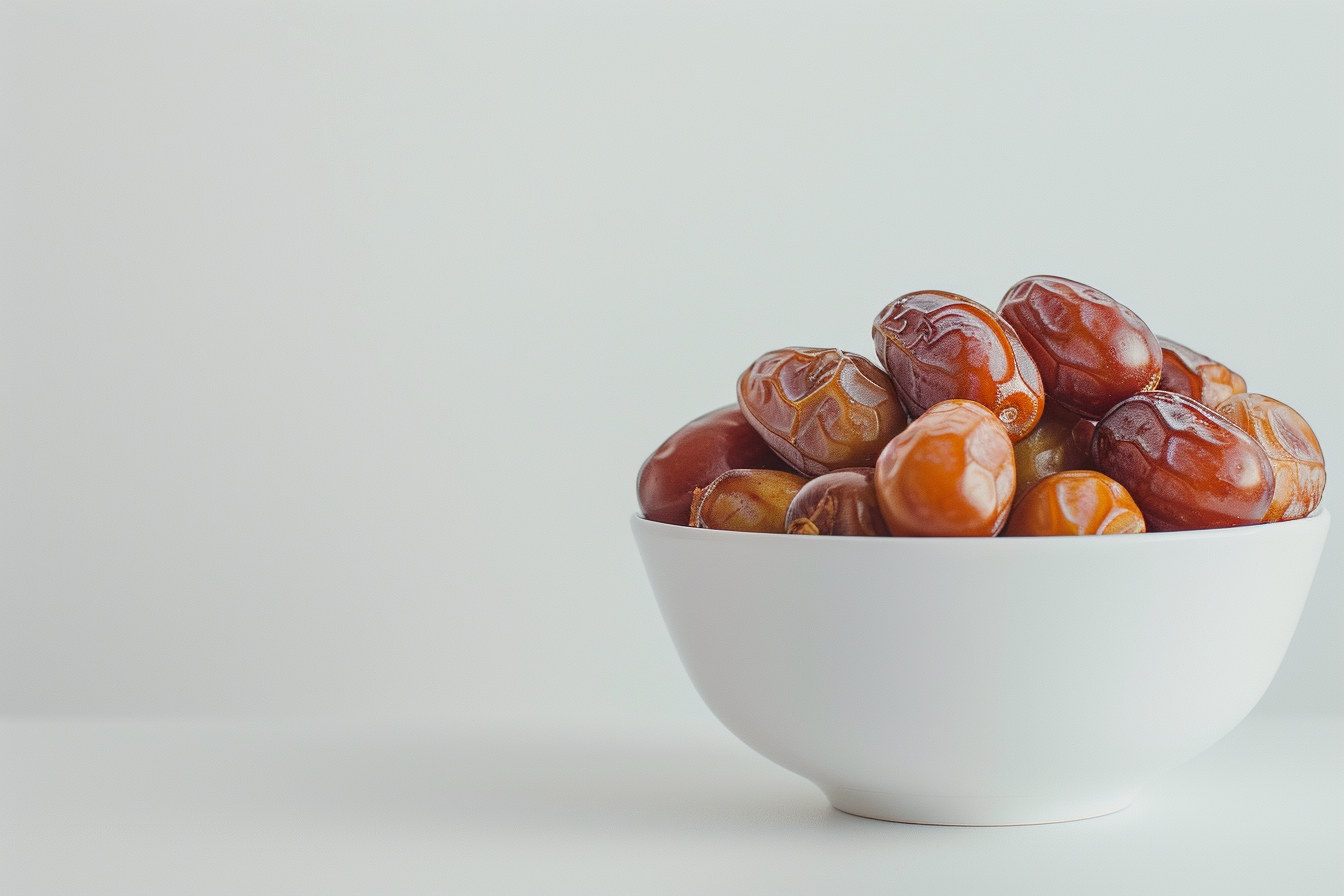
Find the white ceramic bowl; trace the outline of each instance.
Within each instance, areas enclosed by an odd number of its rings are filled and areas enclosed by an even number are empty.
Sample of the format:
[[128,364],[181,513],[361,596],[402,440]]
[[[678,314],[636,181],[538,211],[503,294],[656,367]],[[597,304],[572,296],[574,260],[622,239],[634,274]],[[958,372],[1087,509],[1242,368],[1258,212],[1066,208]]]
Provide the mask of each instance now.
[[1063,821],[1105,814],[1127,806],[1142,782],[1199,754],[1236,726],[1261,698],[1279,666],[1301,613],[1326,537],[1330,518],[1324,508],[1308,519],[1234,529],[1110,536],[1013,538],[877,538],[769,535],[692,529],[633,518],[632,527],[658,604],[684,666],[707,705],[734,734],[765,757],[815,782],[838,810],[894,821],[988,825]]

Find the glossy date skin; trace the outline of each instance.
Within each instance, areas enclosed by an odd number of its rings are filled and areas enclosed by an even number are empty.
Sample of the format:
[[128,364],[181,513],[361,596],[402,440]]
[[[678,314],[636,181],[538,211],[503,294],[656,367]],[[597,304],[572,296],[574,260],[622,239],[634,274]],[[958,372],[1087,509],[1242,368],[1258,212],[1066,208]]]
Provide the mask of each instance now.
[[687,526],[694,489],[707,485],[727,470],[741,468],[787,469],[787,465],[770,448],[748,422],[735,404],[702,415],[679,429],[645,460],[637,475],[637,499],[642,514],[646,519],[669,524]]
[[978,402],[991,410],[1014,441],[1027,436],[1042,414],[1045,393],[1036,365],[1012,329],[996,312],[966,297],[942,291],[924,291],[903,295],[884,307],[875,318],[872,331],[878,359],[890,375],[901,400],[913,418],[941,401],[964,398]]
[[889,377],[866,357],[840,350],[794,347],[771,352],[760,357],[740,376],[737,387],[738,405],[746,419],[773,451],[799,472],[812,476],[843,468],[872,465],[883,446],[907,425],[907,417]]
[[1220,528],[1260,523],[1269,509],[1274,489],[1274,470],[1264,449],[1250,436],[1221,415],[1188,397],[1165,391],[1139,393],[1117,404],[1096,425],[1091,448],[1095,467],[1125,487],[1143,513],[1150,531]]
[[999,314],[1012,325],[1038,367],[1047,396],[1075,414],[1096,420],[1125,397],[1157,387],[1162,372],[1162,352],[1155,335],[1134,312],[1100,291],[1075,281],[1049,275],[1026,278],[1010,288],[999,306]]
[[1091,468],[1091,444],[1096,424],[1096,421],[1080,417],[1074,425],[1072,432],[1075,448],[1088,459],[1084,465]]
[[1015,504],[1033,486],[1046,477],[1062,471],[1084,469],[1090,466],[1090,428],[1087,432],[1087,448],[1083,448],[1075,437],[1074,431],[1081,419],[1047,399],[1044,413],[1033,431],[1014,445],[1016,476]]
[[693,497],[689,519],[690,527],[780,534],[784,532],[787,511],[793,499],[807,480],[796,473],[761,469],[733,469],[725,472],[704,488],[697,488]]
[[890,532],[881,513],[874,486],[875,471],[871,468],[852,468],[823,474],[807,482],[794,497],[786,514],[785,529],[788,534],[867,536],[889,536]]
[[1163,353],[1163,365],[1158,389],[1185,395],[1215,410],[1220,404],[1236,394],[1245,393],[1247,389],[1245,380],[1239,375],[1220,363],[1175,341],[1159,336],[1158,340]]
[[1007,520],[1015,486],[1014,446],[1002,422],[981,403],[956,398],[931,407],[884,448],[876,464],[874,484],[883,517],[893,536],[993,536],[1001,530]]
[[1326,474],[1323,454],[1318,440],[1306,420],[1288,405],[1258,393],[1242,393],[1231,396],[1217,407],[1217,412],[1254,438],[1266,452],[1274,469],[1274,494],[1264,520],[1268,522],[1296,519],[1307,516],[1320,505],[1326,482]]
[[1116,481],[1099,472],[1087,470],[1071,470],[1053,474],[1039,481],[1018,499],[1003,533],[1007,536],[1087,535],[1140,533],[1146,531],[1144,517],[1127,490]]

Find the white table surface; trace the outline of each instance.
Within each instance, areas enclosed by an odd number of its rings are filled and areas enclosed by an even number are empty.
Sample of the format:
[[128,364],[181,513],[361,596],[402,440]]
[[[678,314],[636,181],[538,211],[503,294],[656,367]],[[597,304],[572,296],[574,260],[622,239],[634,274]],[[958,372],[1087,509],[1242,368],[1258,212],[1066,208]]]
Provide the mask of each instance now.
[[813,785],[765,761],[711,724],[461,724],[449,727],[401,722],[8,719],[0,723],[0,894],[298,894],[539,893],[1344,894],[1344,718],[1257,714],[1195,761],[1151,783],[1127,811],[1083,822],[1008,828],[960,828],[894,824],[855,818],[831,809]]

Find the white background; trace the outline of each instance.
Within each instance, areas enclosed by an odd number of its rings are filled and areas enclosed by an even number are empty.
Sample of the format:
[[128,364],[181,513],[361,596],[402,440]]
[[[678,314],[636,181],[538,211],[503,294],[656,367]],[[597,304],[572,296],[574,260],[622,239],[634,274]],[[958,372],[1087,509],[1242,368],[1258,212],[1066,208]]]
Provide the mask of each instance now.
[[[1311,420],[1330,463],[1341,457],[1340,245],[1344,245],[1344,16],[1338,5],[1152,3],[628,3],[0,2],[0,891],[9,894],[728,893],[1316,894],[1341,891],[1339,804],[1344,800],[1344,527],[1336,526],[1283,670],[1253,717],[1201,757],[1146,786],[1131,809],[1094,821],[1020,828],[935,828],[868,821],[831,810],[815,787],[737,744],[698,701],[664,632],[628,530],[639,463],[683,422],[732,400],[736,375],[762,352],[796,343],[871,352],[870,319],[891,298],[913,289],[951,289],[992,305],[1020,277],[1047,272],[1086,281],[1130,306],[1160,332],[1219,359]],[[1156,588],[1138,569],[1095,570]]]
[[[732,399],[735,376],[761,352],[794,343],[871,352],[869,322],[886,301],[914,288],[952,289],[991,305],[1021,276],[1050,272],[1088,282],[1133,308],[1157,331],[1214,356],[1308,417],[1332,462],[1344,451],[1340,406],[1341,66],[1339,7],[1268,4],[267,4],[4,4],[0,28],[0,711],[11,714],[179,714],[313,711],[451,718],[703,718],[663,630],[628,531],[637,466],[674,428]],[[1292,650],[1263,708],[1344,713],[1344,599],[1337,525]]]

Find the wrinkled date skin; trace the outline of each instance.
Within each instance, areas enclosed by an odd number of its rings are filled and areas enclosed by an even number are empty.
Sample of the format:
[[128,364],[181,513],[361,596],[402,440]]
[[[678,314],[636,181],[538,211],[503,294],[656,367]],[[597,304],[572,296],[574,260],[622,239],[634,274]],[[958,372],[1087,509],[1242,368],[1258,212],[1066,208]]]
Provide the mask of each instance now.
[[1047,396],[1075,414],[1096,420],[1122,399],[1157,387],[1162,372],[1162,352],[1155,335],[1134,312],[1097,289],[1061,277],[1037,276],[1021,280],[1006,293],[998,312],[1013,327],[1038,367]]
[[696,488],[688,521],[691,527],[766,533],[784,533],[786,512],[793,499],[807,480],[795,473],[762,469],[736,469],[725,472],[704,488]]
[[642,465],[637,476],[637,498],[642,515],[648,520],[686,526],[694,490],[709,483],[727,470],[741,468],[787,469],[787,465],[770,448],[748,422],[735,404],[708,413],[688,423],[667,439]]
[[739,378],[737,389],[739,408],[764,441],[793,468],[811,477],[847,467],[871,466],[884,445],[907,425],[907,417],[888,376],[867,358],[840,350],[793,347],[767,353],[755,361]]
[[1247,389],[1245,380],[1225,366],[1200,353],[1172,340],[1159,336],[1158,341],[1162,349],[1163,361],[1161,377],[1158,389],[1188,396],[1212,409],[1236,394],[1245,393]]
[[1125,486],[1142,512],[1151,531],[1219,528],[1260,523],[1269,509],[1274,490],[1274,471],[1267,453],[1255,440],[1224,417],[1189,397],[1165,391],[1139,393],[1119,403],[1098,422],[1091,442],[1094,467]]
[[928,291],[903,295],[888,305],[875,318],[872,332],[878,358],[889,374],[907,410],[915,418],[940,401],[955,399],[973,399],[991,410],[1014,441],[1024,438],[1035,426],[1043,411],[1044,391],[1036,365],[1012,329],[995,312],[973,300],[948,292]]
[[807,482],[793,499],[786,514],[785,529],[788,534],[870,536],[889,536],[890,532],[881,513],[874,486],[874,470],[870,468],[852,468],[823,474]]
[[1116,481],[1099,472],[1087,470],[1072,470],[1053,474],[1042,479],[1020,497],[1011,514],[1003,535],[1008,536],[1090,535],[1140,533],[1146,531],[1144,517],[1127,490]]
[[1074,430],[1081,418],[1047,399],[1044,413],[1034,429],[1014,446],[1016,477],[1015,501],[1019,500],[1031,487],[1046,477],[1062,471],[1084,469],[1090,466],[1090,429],[1088,434],[1087,450],[1081,447],[1074,434]]
[[881,512],[893,536],[991,536],[1000,532],[1008,517],[1016,480],[1012,442],[1001,420],[979,402],[956,399],[936,404],[915,420],[884,448],[876,464],[874,483]]
[[1231,396],[1217,407],[1217,412],[1254,438],[1266,452],[1274,469],[1274,494],[1264,520],[1268,522],[1296,519],[1309,515],[1320,504],[1326,481],[1324,459],[1319,442],[1305,419],[1288,405],[1258,393],[1242,393]]

